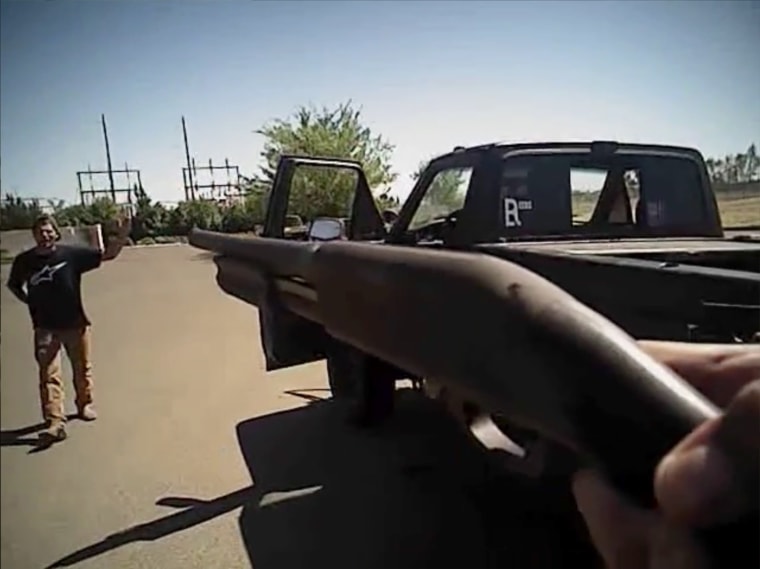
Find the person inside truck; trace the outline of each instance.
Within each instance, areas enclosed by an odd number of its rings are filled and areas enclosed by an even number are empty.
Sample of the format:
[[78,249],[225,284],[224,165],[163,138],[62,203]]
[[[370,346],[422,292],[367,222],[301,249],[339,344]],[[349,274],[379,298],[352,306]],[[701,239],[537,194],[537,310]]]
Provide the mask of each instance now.
[[398,216],[397,212],[391,209],[386,209],[382,211],[382,215],[383,223],[388,231],[392,225],[396,220]]
[[633,214],[625,180],[624,171],[618,167],[609,171],[606,177],[595,208],[588,225],[593,226],[601,226],[611,224],[633,224]]

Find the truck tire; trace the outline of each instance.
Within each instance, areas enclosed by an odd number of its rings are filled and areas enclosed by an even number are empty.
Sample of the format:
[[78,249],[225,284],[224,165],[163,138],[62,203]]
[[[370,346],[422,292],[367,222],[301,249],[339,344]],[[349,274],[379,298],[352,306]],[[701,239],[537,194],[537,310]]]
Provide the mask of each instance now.
[[327,360],[328,380],[333,399],[348,403],[349,423],[358,428],[370,428],[381,425],[392,414],[394,407],[395,380],[392,373],[380,362],[352,347],[337,343],[328,351]]
[[354,403],[354,412],[350,423],[359,428],[371,428],[381,426],[392,414],[394,409],[395,393],[395,381],[393,377],[388,375],[379,363],[370,358],[366,358],[360,378],[359,386]]
[[364,368],[362,354],[356,350],[342,346],[337,346],[330,350],[326,358],[328,382],[332,397],[337,400],[355,400],[359,395],[361,383],[363,379]]

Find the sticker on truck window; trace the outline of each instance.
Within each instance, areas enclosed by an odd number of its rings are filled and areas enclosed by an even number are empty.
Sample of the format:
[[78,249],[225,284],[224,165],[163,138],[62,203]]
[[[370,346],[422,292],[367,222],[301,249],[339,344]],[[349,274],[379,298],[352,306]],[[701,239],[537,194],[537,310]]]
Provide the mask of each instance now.
[[522,222],[520,216],[520,211],[531,211],[533,206],[532,200],[522,200],[510,197],[504,198],[504,213],[505,225],[507,228],[522,227]]

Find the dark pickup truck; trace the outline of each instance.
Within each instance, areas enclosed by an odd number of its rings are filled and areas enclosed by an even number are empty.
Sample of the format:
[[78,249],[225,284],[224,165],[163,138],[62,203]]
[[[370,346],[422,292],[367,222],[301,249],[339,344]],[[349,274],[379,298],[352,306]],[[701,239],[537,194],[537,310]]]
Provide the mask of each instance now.
[[[490,144],[456,149],[429,162],[390,227],[378,211],[360,163],[332,158],[282,156],[272,190],[262,237],[278,239],[291,238],[288,226],[290,184],[298,168],[346,169],[356,174],[356,187],[350,215],[335,238],[420,249],[481,253],[514,262],[551,281],[637,338],[694,341],[745,342],[755,339],[760,328],[760,239],[750,235],[725,236],[704,159],[698,150],[682,147],[600,141],[573,143]],[[366,366],[361,351],[331,338],[319,325],[293,311],[288,302],[305,294],[303,282],[272,273],[277,291],[264,295],[248,291],[249,301],[259,306],[268,371],[326,358],[333,392],[354,392],[358,375]],[[595,203],[589,203],[586,190],[591,176],[602,179]],[[324,231],[319,222],[313,228]]]
[[[746,342],[755,339],[760,328],[760,239],[750,236],[725,236],[704,160],[699,151],[683,147],[598,141],[573,143],[490,144],[455,150],[432,160],[422,173],[391,226],[378,211],[361,167],[357,162],[329,158],[282,156],[261,236],[277,240],[290,237],[287,227],[290,185],[298,168],[325,168],[350,170],[357,181],[349,219],[334,238],[418,249],[480,253],[516,263],[551,281],[637,338],[689,341]],[[259,307],[267,369],[273,370],[326,358],[333,394],[354,394],[360,377],[367,375],[372,359],[354,346],[334,340],[319,323],[303,316],[303,303],[313,296],[305,280],[259,265],[260,276],[272,283],[269,292],[245,290],[249,301]],[[584,193],[592,177],[599,180],[597,194]],[[318,223],[310,227],[329,235],[329,228]]]
[[[546,277],[614,321],[635,337],[695,341],[749,341],[760,327],[760,299],[757,294],[760,269],[760,239],[750,236],[725,237],[703,157],[697,150],[668,146],[596,142],[588,143],[493,144],[458,149],[431,161],[410,193],[395,222],[387,232],[375,207],[359,164],[331,159],[283,157],[278,181],[291,180],[294,169],[315,167],[348,168],[359,173],[348,239],[424,248],[480,252],[514,261]],[[273,189],[268,217],[262,237],[282,237],[289,190],[285,181]],[[588,174],[605,177],[593,209],[582,203],[583,193],[573,191],[574,176]],[[298,330],[294,329],[282,336],[297,352]],[[273,370],[290,364],[273,356],[268,363]],[[271,356],[280,351],[272,345]]]

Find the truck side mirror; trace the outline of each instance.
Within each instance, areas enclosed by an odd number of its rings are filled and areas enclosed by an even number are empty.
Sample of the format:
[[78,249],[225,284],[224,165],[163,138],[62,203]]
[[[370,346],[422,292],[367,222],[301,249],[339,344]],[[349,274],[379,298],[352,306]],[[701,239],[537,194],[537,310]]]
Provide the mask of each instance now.
[[340,220],[329,218],[319,218],[312,221],[308,233],[308,239],[314,241],[330,241],[340,239],[343,235],[343,227]]

